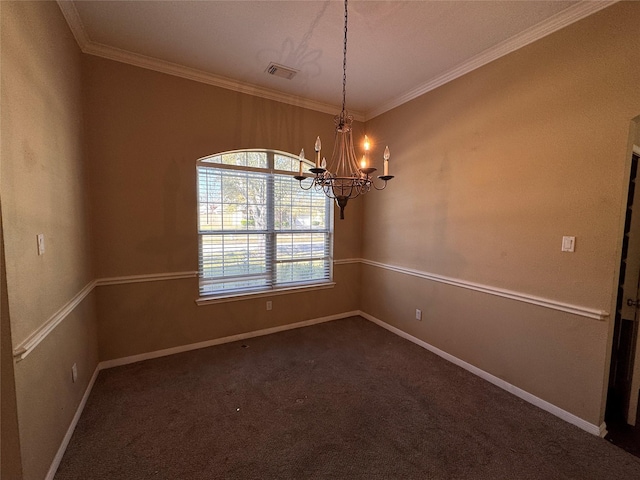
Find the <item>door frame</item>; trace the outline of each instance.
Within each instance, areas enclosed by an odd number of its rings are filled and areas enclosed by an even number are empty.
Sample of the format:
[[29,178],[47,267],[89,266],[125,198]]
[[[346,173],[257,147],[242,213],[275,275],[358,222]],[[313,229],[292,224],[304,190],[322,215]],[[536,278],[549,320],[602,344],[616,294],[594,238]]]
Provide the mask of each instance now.
[[[609,391],[610,371],[613,354],[613,346],[615,322],[615,317],[617,309],[617,303],[620,268],[622,257],[622,248],[624,237],[624,231],[626,214],[628,199],[628,193],[633,155],[640,155],[640,115],[631,120],[629,130],[628,143],[627,145],[623,180],[625,183],[621,186],[624,193],[621,198],[619,221],[617,232],[617,242],[615,256],[617,261],[613,278],[612,293],[609,322],[607,348],[607,354],[605,368],[605,376],[603,384],[601,411],[600,420],[604,422],[606,413]],[[640,343],[640,333],[635,340],[636,346]],[[623,415],[629,420],[627,411]],[[634,368],[640,368],[640,365],[636,364]],[[606,427],[602,433],[606,435]],[[602,426],[607,427],[603,422]]]
[[[634,314],[634,320],[633,335],[635,336],[632,346],[631,381],[629,387],[630,390],[626,415],[626,420],[629,425],[637,425],[637,415],[640,386],[640,350],[639,346],[640,338],[639,326],[638,322],[640,313],[636,307]],[[636,199],[640,199],[640,193],[638,189],[640,177],[636,175],[636,189],[634,197],[634,203],[637,207],[640,202]],[[634,144],[634,152],[631,156],[638,158],[637,162],[640,163],[640,149]],[[636,302],[640,295],[639,289],[640,285],[640,280],[635,287],[634,295]],[[640,211],[636,211],[635,216],[640,215]],[[629,295],[625,295],[624,303]],[[636,222],[640,221],[636,216]],[[636,242],[640,241],[636,238]]]

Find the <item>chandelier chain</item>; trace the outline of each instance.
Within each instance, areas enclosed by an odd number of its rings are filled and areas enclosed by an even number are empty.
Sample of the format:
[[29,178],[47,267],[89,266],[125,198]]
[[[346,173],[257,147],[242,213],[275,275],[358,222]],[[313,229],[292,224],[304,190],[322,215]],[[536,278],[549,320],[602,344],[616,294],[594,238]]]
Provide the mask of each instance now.
[[345,115],[346,95],[346,70],[347,48],[347,42],[348,20],[348,7],[347,9],[348,0],[345,0],[344,26],[344,33],[343,56],[343,77],[342,106],[341,119],[343,120]]
[[309,176],[303,174],[304,149],[301,151],[300,158],[299,175],[293,177],[300,182],[300,187],[304,190],[314,189],[319,192],[323,192],[329,198],[334,199],[340,210],[340,218],[344,220],[344,210],[349,200],[368,193],[373,189],[380,190],[386,188],[388,181],[395,177],[388,175],[389,150],[387,146],[384,153],[384,175],[377,177],[384,182],[380,188],[375,184],[372,175],[377,169],[368,165],[367,154],[369,143],[365,134],[365,154],[359,163],[356,155],[352,136],[353,132],[353,115],[347,115],[346,108],[346,78],[348,23],[348,0],[344,0],[344,31],[343,54],[342,107],[341,114],[334,116],[335,128],[334,148],[329,165],[323,157],[321,162],[321,148],[320,137],[317,138],[314,148],[316,153],[315,168],[308,169],[313,175],[310,185],[306,186],[301,183]]

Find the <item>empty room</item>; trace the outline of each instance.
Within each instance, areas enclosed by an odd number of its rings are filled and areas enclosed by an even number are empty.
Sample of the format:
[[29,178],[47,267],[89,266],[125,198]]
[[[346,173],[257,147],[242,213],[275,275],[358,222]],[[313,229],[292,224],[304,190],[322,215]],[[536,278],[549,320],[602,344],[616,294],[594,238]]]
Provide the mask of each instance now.
[[640,189],[635,189],[640,153],[640,1],[7,1],[0,1],[0,62],[1,480],[405,478],[416,479],[640,479],[640,351],[638,344],[640,255]]

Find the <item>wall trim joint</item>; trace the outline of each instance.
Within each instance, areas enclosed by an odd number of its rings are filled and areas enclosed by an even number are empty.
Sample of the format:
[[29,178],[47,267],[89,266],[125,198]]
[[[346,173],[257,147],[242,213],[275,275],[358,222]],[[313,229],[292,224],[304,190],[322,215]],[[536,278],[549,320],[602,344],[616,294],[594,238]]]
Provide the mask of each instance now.
[[43,341],[46,337],[50,333],[83,301],[85,297],[91,293],[96,284],[96,281],[90,281],[87,285],[37,329],[16,347],[13,349],[13,355],[16,361],[20,361],[27,357],[39,343]]

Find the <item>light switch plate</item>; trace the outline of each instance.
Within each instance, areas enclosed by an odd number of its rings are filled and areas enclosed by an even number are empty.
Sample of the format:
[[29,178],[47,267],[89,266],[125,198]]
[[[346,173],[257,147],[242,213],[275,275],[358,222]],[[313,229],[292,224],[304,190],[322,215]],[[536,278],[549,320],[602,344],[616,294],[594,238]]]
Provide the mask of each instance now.
[[42,255],[45,253],[44,238],[44,234],[38,234],[37,237],[37,243],[38,251],[38,255]]
[[565,252],[574,252],[575,248],[575,237],[573,236],[563,236],[562,241],[562,251]]

